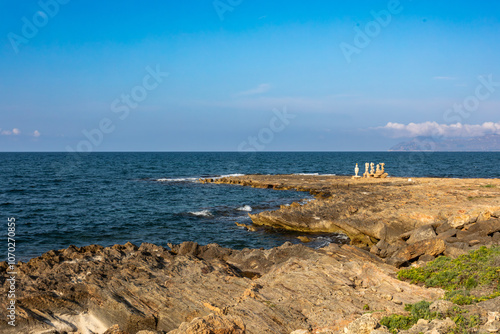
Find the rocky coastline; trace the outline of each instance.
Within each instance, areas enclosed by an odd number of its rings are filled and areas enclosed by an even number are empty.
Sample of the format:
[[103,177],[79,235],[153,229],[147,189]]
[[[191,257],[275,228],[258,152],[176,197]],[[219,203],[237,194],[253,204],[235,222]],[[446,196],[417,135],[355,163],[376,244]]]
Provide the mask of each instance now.
[[[442,318],[421,320],[403,333],[450,333],[457,324],[446,312],[457,307],[444,300],[445,290],[412,283],[397,277],[399,268],[423,266],[442,254],[454,259],[471,251],[500,244],[500,180],[494,179],[357,179],[334,176],[277,175],[271,176],[253,175],[218,179],[207,179],[202,182],[249,186],[269,189],[306,191],[315,196],[315,200],[302,204],[296,203],[279,209],[250,216],[254,224],[305,232],[336,232],[348,234],[351,245],[331,245],[318,249],[288,243],[272,249],[227,249],[214,244],[202,246],[190,241],[164,248],[153,244],[73,247],[51,251],[18,266],[17,327],[9,326],[5,318],[0,319],[0,333],[17,333],[50,334],[63,333],[150,334],[212,333],[216,334],[259,333],[390,333],[382,324],[385,316],[409,313],[406,307],[427,300],[435,314],[442,311]],[[500,296],[462,307],[461,311],[477,316],[477,333],[497,332],[500,328]],[[3,291],[0,297],[0,307],[6,310],[8,283],[4,275],[0,280]],[[6,273],[7,263],[1,262],[0,269]]]

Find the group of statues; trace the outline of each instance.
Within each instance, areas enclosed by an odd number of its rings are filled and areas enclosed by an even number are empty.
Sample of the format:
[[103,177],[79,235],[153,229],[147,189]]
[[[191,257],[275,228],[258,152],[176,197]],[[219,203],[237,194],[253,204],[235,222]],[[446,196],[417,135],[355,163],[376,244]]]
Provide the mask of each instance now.
[[[375,166],[374,162],[370,163],[365,163],[365,171],[362,177],[367,178],[385,178],[388,176],[388,172],[387,174],[384,169],[385,167],[385,163],[380,163]],[[356,162],[355,171],[355,176],[352,177],[355,178],[362,178],[358,175],[359,171],[359,168],[357,163]]]

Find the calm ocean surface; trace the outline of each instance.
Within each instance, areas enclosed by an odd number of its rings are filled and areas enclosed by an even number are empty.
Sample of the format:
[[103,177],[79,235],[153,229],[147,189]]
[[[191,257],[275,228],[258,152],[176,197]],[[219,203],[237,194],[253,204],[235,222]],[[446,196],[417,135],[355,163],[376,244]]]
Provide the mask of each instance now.
[[[352,175],[355,163],[359,163],[362,174],[365,162],[385,162],[387,172],[392,176],[473,177],[500,178],[500,153],[401,153],[397,152],[365,153],[282,153],[96,153],[75,156],[67,153],[0,153],[0,213],[3,241],[0,245],[0,260],[6,260],[7,217],[15,217],[17,221],[16,252],[17,258],[24,261],[52,249],[66,248],[70,245],[82,246],[92,244],[107,246],[128,241],[137,244],[148,242],[165,246],[169,243],[195,241],[201,244],[215,243],[232,248],[259,247],[270,248],[288,241],[299,243],[296,238],[299,234],[266,230],[251,232],[236,226],[234,222],[251,223],[247,214],[275,208],[292,202],[312,198],[305,192],[279,191],[224,185],[200,184],[195,182],[196,178],[238,174],[252,174],[316,173],[323,174]],[[311,246],[318,247],[330,242],[341,242],[346,239],[335,235],[313,235]]]

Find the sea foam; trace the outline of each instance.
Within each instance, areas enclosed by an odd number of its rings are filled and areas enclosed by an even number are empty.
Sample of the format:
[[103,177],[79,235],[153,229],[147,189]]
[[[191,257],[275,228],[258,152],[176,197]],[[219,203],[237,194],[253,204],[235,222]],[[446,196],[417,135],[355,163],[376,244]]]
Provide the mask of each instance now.
[[198,211],[188,212],[192,215],[197,216],[204,216],[206,217],[213,216],[211,212],[208,210],[200,210],[202,211]]
[[242,206],[244,207],[240,207],[236,210],[250,212],[253,210],[251,206],[247,205]]
[[156,181],[161,182],[194,182],[198,180],[198,178],[159,178],[161,179],[156,179]]

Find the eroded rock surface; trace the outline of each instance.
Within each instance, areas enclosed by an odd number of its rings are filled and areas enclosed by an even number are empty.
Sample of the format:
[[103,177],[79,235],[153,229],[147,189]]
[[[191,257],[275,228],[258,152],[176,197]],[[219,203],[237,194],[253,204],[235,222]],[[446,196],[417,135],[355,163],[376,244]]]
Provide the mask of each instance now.
[[453,228],[460,228],[473,223],[500,217],[500,179],[454,179],[432,178],[412,178],[410,182],[407,178],[367,179],[353,179],[349,177],[335,176],[297,175],[247,175],[243,176],[201,180],[204,182],[227,184],[235,184],[260,188],[307,191],[316,196],[315,200],[302,205],[295,203],[275,211],[264,212],[250,216],[255,224],[306,232],[339,232],[347,234],[354,245],[370,247],[381,239],[391,244],[397,241],[402,234],[426,225],[447,223]]
[[[200,246],[191,242],[171,246],[171,250],[150,244],[142,244],[139,248],[129,243],[106,248],[98,246],[76,247],[50,252],[18,266],[17,328],[13,328],[0,318],[0,333],[103,333],[115,324],[114,333],[136,333],[142,330],[148,330],[154,333],[289,333],[299,330],[329,333],[340,331],[363,314],[365,305],[380,311],[378,317],[385,313],[403,312],[404,303],[414,303],[423,299],[432,300],[442,297],[442,291],[415,286],[395,279],[395,269],[369,253],[348,245],[333,245],[317,250],[300,245],[287,244],[270,250],[231,250],[216,245]],[[0,307],[6,307],[6,293],[0,295]],[[2,276],[0,280],[3,290],[7,289],[7,283]],[[7,265],[3,262],[0,269],[5,270]]]

